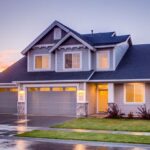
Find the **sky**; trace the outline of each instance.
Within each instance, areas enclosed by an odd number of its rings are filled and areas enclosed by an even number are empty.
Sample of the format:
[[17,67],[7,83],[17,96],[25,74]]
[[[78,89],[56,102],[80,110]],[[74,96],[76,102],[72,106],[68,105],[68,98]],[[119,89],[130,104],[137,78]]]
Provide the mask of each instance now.
[[10,65],[18,60],[22,57],[21,52],[25,47],[29,44],[44,30],[55,20],[59,21],[73,29],[81,33],[90,33],[92,29],[96,32],[103,32],[116,31],[118,35],[123,34],[131,34],[132,38],[133,44],[150,44],[150,0],[0,0],[0,72],[6,68]]

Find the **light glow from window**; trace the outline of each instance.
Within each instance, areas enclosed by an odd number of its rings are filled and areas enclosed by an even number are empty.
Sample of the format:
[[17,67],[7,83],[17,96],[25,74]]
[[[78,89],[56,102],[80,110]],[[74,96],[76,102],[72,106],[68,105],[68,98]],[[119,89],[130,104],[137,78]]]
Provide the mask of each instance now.
[[126,91],[126,96],[125,94],[126,98],[126,102],[129,103],[140,103],[144,102],[144,95],[145,91],[144,84],[142,83],[128,83],[125,85]]
[[81,62],[80,61],[80,53],[69,53],[65,54],[65,59],[64,57],[65,61],[65,65],[64,68],[67,69],[80,69]]
[[99,51],[98,54],[98,68],[101,69],[109,69],[109,51]]
[[49,55],[43,55],[41,56],[35,56],[35,69],[49,69]]

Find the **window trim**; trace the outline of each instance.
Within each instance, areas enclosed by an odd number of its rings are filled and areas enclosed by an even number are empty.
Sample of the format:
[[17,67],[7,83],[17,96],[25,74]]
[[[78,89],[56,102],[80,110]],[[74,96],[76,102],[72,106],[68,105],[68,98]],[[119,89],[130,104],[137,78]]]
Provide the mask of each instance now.
[[[54,32],[53,36],[54,40],[60,40],[62,37],[62,30],[61,29],[57,27],[58,28],[54,28]],[[56,30],[58,33],[58,29],[60,33],[60,36],[59,39],[56,35]]]
[[[80,51],[76,52],[63,52],[63,71],[77,71],[82,70],[82,52]],[[79,54],[80,56],[80,67],[78,68],[65,68],[65,55],[68,54]]]
[[[101,51],[97,51],[96,54],[96,67],[98,71],[106,71],[111,70],[110,67],[110,51],[108,50],[99,50]],[[101,52],[107,52],[108,58],[108,68],[106,69],[100,68],[99,65],[99,53],[103,53]]]
[[[145,97],[146,99],[146,89],[145,91],[146,87],[145,83],[140,83],[143,84],[143,89],[144,87],[143,91],[144,89],[143,102],[127,102],[126,99],[126,85],[130,83],[125,83],[123,86],[124,100],[124,104],[129,105],[135,105],[139,104],[137,105],[145,104],[146,100]],[[134,83],[133,82],[133,84],[134,84]]]
[[[37,71],[47,71],[51,70],[51,54],[35,54],[34,56],[34,60],[33,64],[34,68],[33,66],[34,69],[32,70]],[[48,68],[46,69],[41,69],[43,68],[39,69],[38,69],[34,66],[36,66],[35,59],[36,61],[36,56],[49,56],[48,64]]]

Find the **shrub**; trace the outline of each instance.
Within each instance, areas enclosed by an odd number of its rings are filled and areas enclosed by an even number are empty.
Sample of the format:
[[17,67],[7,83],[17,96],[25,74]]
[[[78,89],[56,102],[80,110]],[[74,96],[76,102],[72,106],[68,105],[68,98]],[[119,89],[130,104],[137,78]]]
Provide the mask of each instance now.
[[133,119],[134,117],[133,111],[132,113],[131,111],[128,115],[129,120],[130,119]]
[[126,114],[122,113],[117,104],[110,104],[110,105],[108,109],[108,116],[106,117],[111,118],[121,118]]
[[146,105],[144,105],[139,107],[138,106],[138,110],[137,114],[138,114],[140,118],[145,119],[150,119],[150,109],[147,109]]

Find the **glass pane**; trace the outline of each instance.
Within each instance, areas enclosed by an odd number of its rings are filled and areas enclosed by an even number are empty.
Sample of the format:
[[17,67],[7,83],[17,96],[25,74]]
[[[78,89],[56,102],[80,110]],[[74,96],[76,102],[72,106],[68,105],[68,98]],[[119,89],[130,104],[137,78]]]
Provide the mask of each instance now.
[[134,102],[134,85],[132,84],[126,84],[126,102]]
[[108,69],[109,67],[109,62],[108,58],[109,60],[108,55],[108,51],[104,52],[105,51],[99,53],[99,67],[102,69]]
[[40,87],[40,91],[45,92],[50,91],[50,88],[46,87],[42,87],[41,89]]
[[65,91],[76,91],[76,88],[74,87],[67,87],[66,86]]
[[52,88],[52,91],[63,91],[63,88],[61,87],[56,87]]
[[108,84],[99,84],[98,87],[98,89],[103,90],[108,90]]
[[144,85],[139,83],[135,83],[135,102],[143,102],[144,100]]
[[35,68],[37,69],[41,69],[42,67],[42,56],[36,56],[35,59]]
[[42,56],[42,69],[48,69],[49,65],[49,56]]
[[65,54],[65,68],[72,68],[72,54]]
[[80,54],[78,53],[76,54],[72,54],[72,68],[80,68]]
[[10,92],[18,92],[18,88],[10,88]]

